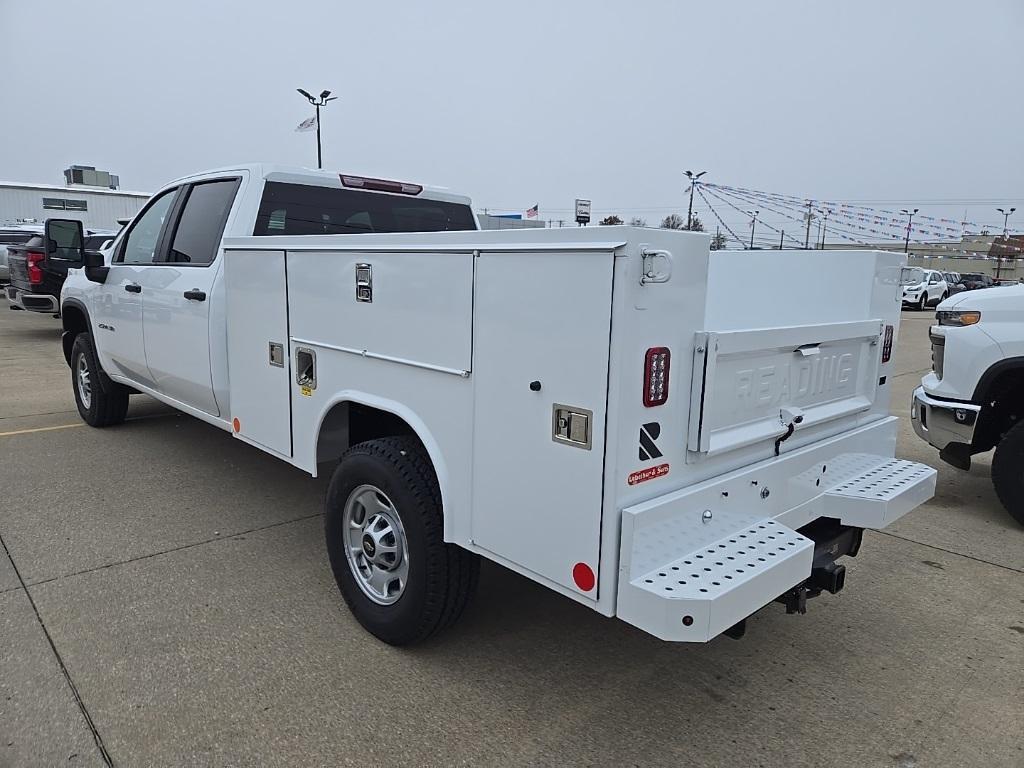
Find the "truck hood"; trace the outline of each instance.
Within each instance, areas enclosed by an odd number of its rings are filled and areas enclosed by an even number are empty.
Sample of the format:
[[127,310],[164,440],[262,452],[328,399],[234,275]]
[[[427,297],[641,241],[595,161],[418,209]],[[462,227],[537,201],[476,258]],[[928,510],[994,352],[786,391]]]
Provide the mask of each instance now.
[[991,308],[991,309],[1018,308],[1024,311],[1024,284],[1005,287],[999,286],[977,290],[966,291],[956,294],[940,303],[937,310],[949,310],[956,309],[967,310]]

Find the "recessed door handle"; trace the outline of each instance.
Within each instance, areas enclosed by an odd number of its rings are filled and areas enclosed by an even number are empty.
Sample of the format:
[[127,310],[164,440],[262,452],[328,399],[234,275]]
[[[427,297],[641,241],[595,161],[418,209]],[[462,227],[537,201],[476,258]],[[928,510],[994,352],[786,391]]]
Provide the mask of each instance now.
[[142,286],[136,283],[128,283],[124,285],[124,290],[128,292],[135,293],[141,293],[142,289]]
[[206,297],[206,293],[199,290],[194,289],[183,292],[183,296],[188,300],[201,301],[205,301]]

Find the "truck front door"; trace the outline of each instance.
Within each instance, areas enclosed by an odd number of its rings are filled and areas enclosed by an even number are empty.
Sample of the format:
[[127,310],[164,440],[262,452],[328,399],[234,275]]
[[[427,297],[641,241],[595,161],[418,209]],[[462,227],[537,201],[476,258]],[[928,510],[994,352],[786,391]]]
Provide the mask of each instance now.
[[143,333],[143,308],[148,274],[155,260],[158,246],[178,190],[172,188],[154,198],[124,236],[112,260],[106,280],[95,288],[92,310],[96,345],[103,368],[107,371],[125,376],[133,381],[146,386],[153,386],[153,379],[148,368]]
[[146,287],[144,324],[147,360],[158,391],[170,398],[215,416],[221,415],[212,384],[210,349],[210,315],[213,303],[212,296],[220,267],[218,256],[222,234],[240,182],[238,177],[197,182],[185,188],[172,216],[172,223],[164,237],[164,244]]

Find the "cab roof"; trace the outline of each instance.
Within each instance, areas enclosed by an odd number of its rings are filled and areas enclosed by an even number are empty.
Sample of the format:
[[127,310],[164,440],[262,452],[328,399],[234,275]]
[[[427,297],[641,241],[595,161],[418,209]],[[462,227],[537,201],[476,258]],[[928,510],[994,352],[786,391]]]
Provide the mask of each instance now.
[[[248,172],[251,178],[261,178],[267,181],[271,181],[337,188],[343,188],[341,175],[371,178],[379,178],[371,174],[361,174],[343,170],[324,170],[278,164],[262,163],[244,163],[205,171],[177,179],[166,186],[244,170]],[[421,184],[404,179],[399,179],[395,181],[419,184],[423,189],[416,197],[467,205],[471,206],[471,197],[454,193],[446,188]],[[383,194],[389,193],[361,190],[368,193]]]

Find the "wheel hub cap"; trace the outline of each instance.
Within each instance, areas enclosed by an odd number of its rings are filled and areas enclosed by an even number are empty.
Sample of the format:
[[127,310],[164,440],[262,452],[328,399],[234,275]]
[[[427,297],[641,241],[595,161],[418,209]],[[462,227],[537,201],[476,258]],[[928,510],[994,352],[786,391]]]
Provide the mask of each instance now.
[[90,373],[86,359],[84,355],[79,355],[76,371],[76,376],[79,395],[83,406],[87,409],[91,407],[91,378]]
[[408,549],[403,525],[395,507],[383,491],[373,485],[360,485],[350,493],[343,511],[343,528],[346,538],[346,556],[349,567],[359,587],[370,599],[379,604],[386,605],[396,602],[403,594],[408,576]]

